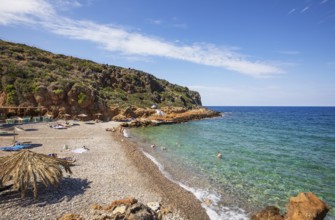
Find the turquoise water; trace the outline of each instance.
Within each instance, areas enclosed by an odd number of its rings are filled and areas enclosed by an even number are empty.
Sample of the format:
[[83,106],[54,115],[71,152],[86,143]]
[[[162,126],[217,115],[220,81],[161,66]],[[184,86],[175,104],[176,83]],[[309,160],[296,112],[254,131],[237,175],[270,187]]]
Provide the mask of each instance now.
[[[208,198],[214,201],[211,207],[218,215],[211,219],[218,219],[223,216],[235,219],[234,215],[241,214],[242,218],[251,212],[268,205],[275,205],[284,209],[289,197],[295,196],[300,192],[306,192],[311,191],[331,206],[335,207],[335,108],[331,107],[209,107],[217,111],[224,112],[223,117],[190,122],[182,124],[134,129],[130,132],[143,143],[143,148],[165,167],[166,172],[175,180],[187,186],[202,192],[202,199]],[[334,219],[335,211],[331,210],[327,219]],[[219,151],[223,154],[222,159],[217,159],[216,155]],[[150,148],[151,143],[158,145],[156,149]],[[228,211],[234,213],[229,215]]]

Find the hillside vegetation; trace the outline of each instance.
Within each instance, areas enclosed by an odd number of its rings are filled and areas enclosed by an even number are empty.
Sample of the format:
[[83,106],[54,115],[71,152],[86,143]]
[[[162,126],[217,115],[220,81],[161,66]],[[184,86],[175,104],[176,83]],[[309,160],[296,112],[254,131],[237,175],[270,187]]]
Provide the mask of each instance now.
[[133,106],[145,108],[155,104],[161,107],[180,107],[189,108],[201,106],[201,99],[199,93],[194,91],[190,91],[188,88],[172,84],[165,80],[159,79],[150,74],[138,70],[124,68],[112,65],[100,64],[91,61],[53,53],[21,44],[12,43],[0,40],[0,106],[43,106],[54,114],[67,113],[71,114],[84,113],[91,115],[95,113],[100,112],[106,115],[110,115],[115,108],[125,108],[129,106]]

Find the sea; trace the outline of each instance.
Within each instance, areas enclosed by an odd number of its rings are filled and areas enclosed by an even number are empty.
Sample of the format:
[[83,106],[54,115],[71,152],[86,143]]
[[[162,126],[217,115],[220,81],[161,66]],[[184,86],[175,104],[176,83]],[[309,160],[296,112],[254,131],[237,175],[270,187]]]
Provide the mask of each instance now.
[[[211,118],[179,124],[130,129],[130,139],[137,142],[145,155],[155,163],[166,177],[192,193],[201,201],[211,219],[248,219],[252,213],[269,205],[277,206],[284,212],[290,197],[296,196],[301,192],[312,192],[330,206],[335,208],[335,107],[207,107],[221,113],[221,117]],[[331,209],[326,219],[335,219],[335,210]],[[218,152],[222,153],[222,158],[217,157]]]

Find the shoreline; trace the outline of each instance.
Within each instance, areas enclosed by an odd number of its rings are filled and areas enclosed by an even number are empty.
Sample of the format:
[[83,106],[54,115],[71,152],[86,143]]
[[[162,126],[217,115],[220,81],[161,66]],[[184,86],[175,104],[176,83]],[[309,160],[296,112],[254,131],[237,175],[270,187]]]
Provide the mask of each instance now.
[[163,174],[159,169],[155,163],[146,156],[144,154],[139,148],[138,146],[134,146],[135,142],[129,140],[116,132],[113,134],[114,138],[125,148],[123,148],[127,155],[139,170],[149,181],[153,183],[153,187],[155,191],[162,195],[162,203],[165,204],[172,205],[174,209],[180,211],[182,215],[185,219],[201,219],[205,220],[209,218],[205,210],[201,205],[201,202],[190,192],[186,190],[177,184],[171,181],[166,177]]
[[155,164],[160,173],[167,179],[193,195],[201,205],[210,219],[235,219],[234,217],[241,219],[248,219],[251,213],[261,209],[252,209],[251,206],[246,204],[244,200],[240,203],[236,202],[235,195],[225,189],[219,189],[212,186],[211,180],[191,169],[180,162],[175,161],[173,162],[169,161],[168,157],[164,158],[164,155],[169,151],[169,147],[165,145],[158,145],[153,148],[152,146],[153,142],[156,146],[156,141],[150,141],[140,136],[135,135],[132,130],[141,128],[130,128],[126,134],[130,133],[130,138],[123,138],[131,143],[137,143],[140,147],[140,151]]
[[[0,219],[52,219],[56,219],[67,213],[79,214],[85,219],[91,219],[90,207],[94,204],[107,205],[115,200],[133,197],[145,204],[149,202],[160,202],[164,208],[171,208],[172,213],[166,215],[166,219],[210,219],[194,195],[166,178],[159,170],[156,165],[139,150],[137,146],[126,141],[120,141],[123,137],[117,132],[107,132],[105,129],[120,126],[119,122],[110,122],[91,124],[80,122],[78,126],[60,130],[49,128],[46,123],[26,124],[21,126],[27,131],[18,131],[16,137],[17,141],[30,141],[41,146],[30,149],[32,151],[45,154],[55,153],[60,157],[76,157],[75,166],[71,168],[74,173],[70,176],[64,173],[64,177],[58,189],[41,187],[39,191],[37,203],[33,201],[32,192],[28,192],[26,198],[20,199],[19,193],[13,190],[0,193],[0,209],[2,213]],[[11,136],[0,136],[1,146],[9,145],[14,138]],[[70,151],[83,146],[90,150],[79,155]],[[0,156],[10,155],[10,152],[0,151]],[[68,146],[70,150],[64,150],[64,145]]]

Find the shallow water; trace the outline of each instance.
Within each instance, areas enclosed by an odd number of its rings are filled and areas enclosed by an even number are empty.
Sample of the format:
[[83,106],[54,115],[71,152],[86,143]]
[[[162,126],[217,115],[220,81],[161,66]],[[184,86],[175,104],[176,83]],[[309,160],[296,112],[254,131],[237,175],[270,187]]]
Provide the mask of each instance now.
[[[290,196],[295,196],[300,192],[312,191],[331,206],[335,207],[335,108],[311,107],[212,107],[215,111],[225,112],[223,117],[190,122],[182,124],[134,129],[130,133],[143,143],[143,148],[160,164],[164,167],[165,174],[175,181],[192,191],[201,200],[210,200],[213,204],[205,206],[213,219],[246,219],[248,214],[267,205],[275,205],[283,209]],[[331,210],[328,219],[334,219],[335,211]],[[215,158],[218,151],[222,153],[222,159]],[[156,149],[150,148],[151,143],[158,145]]]

